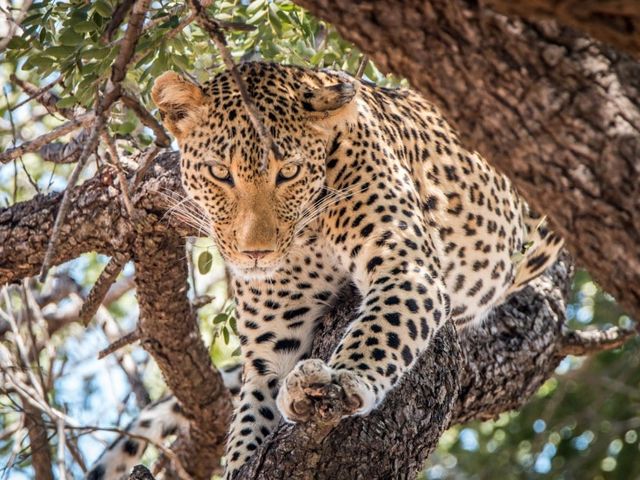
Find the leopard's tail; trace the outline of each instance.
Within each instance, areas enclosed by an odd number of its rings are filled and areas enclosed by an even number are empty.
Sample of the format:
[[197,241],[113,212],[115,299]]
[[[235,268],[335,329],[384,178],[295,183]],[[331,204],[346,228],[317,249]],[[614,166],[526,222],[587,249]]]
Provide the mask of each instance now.
[[[168,396],[147,406],[141,411],[139,416],[126,427],[126,434],[119,435],[102,453],[85,476],[85,480],[124,480],[129,478],[129,474],[132,468],[139,463],[148,443],[161,444],[165,441],[167,437],[187,428],[188,422],[184,416],[176,399],[172,396]],[[226,387],[235,395],[240,392],[242,369],[241,363],[220,370]]]
[[516,253],[512,258],[515,265],[515,275],[512,286],[508,289],[504,298],[520,290],[533,279],[539,276],[556,261],[564,243],[563,239],[549,229],[546,217],[540,216],[525,206],[524,217],[524,222],[526,229],[526,234],[521,251]]

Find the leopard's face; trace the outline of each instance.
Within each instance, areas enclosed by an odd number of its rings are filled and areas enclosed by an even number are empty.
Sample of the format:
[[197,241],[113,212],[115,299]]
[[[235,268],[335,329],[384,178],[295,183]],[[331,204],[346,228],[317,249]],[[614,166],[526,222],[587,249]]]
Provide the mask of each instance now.
[[[351,84],[332,84],[328,91],[322,85],[326,78],[274,78],[283,73],[252,75],[250,64],[243,67],[243,75],[265,124],[278,147],[279,158],[270,150],[265,156],[265,148],[246,111],[235,85],[227,74],[222,74],[201,88],[169,72],[156,81],[153,93],[154,100],[163,114],[164,123],[178,139],[180,145],[182,181],[187,193],[202,209],[223,258],[235,274],[245,278],[266,278],[281,266],[296,237],[314,213],[314,204],[321,198],[325,184],[325,165],[329,143],[335,137],[339,124],[330,121],[356,94]],[[329,103],[331,110],[317,109]]]
[[[261,167],[262,147],[260,139],[246,134],[252,130],[246,121],[241,120],[232,127],[225,123],[220,130],[205,132],[197,128],[190,137],[195,141],[201,134],[226,138],[225,142],[213,143],[201,149],[182,149],[182,179],[186,191],[200,206],[208,218],[220,252],[234,273],[246,278],[267,276],[281,266],[283,260],[299,232],[314,200],[321,195],[325,181],[324,153],[325,149],[323,139],[301,134],[297,137],[287,135],[276,138],[282,158],[278,159],[271,153],[266,156],[266,167]],[[236,136],[231,135],[235,126]]]

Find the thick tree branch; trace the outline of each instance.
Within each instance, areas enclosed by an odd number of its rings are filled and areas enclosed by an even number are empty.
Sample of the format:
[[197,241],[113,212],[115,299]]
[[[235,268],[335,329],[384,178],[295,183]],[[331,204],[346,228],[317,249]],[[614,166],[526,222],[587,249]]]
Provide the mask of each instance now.
[[[219,467],[231,408],[230,396],[223,383],[220,374],[213,368],[207,351],[200,337],[196,316],[187,300],[188,276],[184,239],[173,231],[167,230],[161,234],[152,236],[138,235],[134,245],[135,280],[140,308],[139,328],[142,346],[152,354],[162,373],[168,386],[178,399],[185,415],[191,422],[189,441],[177,453],[182,463],[195,480],[209,480],[212,471]],[[146,221],[153,221],[149,215]]]
[[565,237],[574,256],[633,316],[640,318],[640,126],[640,64],[633,60],[553,22],[527,22],[502,16],[470,0],[423,0],[354,2],[350,0],[295,0],[315,15],[332,23],[344,37],[359,46],[382,70],[407,77],[413,86],[437,103],[450,121],[458,127],[465,143],[478,150],[506,173],[535,208],[548,214],[558,232]]
[[635,0],[599,0],[595,1],[575,0],[487,0],[486,4],[507,15],[515,15],[531,19],[554,19],[568,26],[584,32],[601,41],[637,57],[640,55],[640,3]]
[[[133,240],[134,231],[122,202],[120,192],[114,185],[113,175],[98,175],[70,191],[70,209],[65,224],[61,230],[61,242],[55,253],[52,263],[59,264],[75,258],[84,253],[94,251],[110,255],[120,252],[128,251]],[[15,282],[28,276],[33,276],[40,268],[46,247],[53,230],[53,222],[62,197],[61,192],[47,195],[39,195],[28,201],[0,210],[0,284]],[[136,206],[150,213],[163,214],[166,207],[164,197],[160,192],[169,191],[184,193],[180,184],[176,152],[160,156],[151,168],[149,175],[140,182],[133,199]],[[166,230],[169,225],[158,223],[143,225],[142,235],[153,235]],[[184,235],[197,233],[180,224],[172,227]]]

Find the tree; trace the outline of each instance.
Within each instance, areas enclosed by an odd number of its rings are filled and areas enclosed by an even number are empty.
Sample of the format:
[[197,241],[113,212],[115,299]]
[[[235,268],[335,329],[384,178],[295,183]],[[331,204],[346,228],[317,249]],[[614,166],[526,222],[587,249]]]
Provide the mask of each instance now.
[[[132,282],[119,275],[131,260],[140,313],[136,327],[106,350],[114,351],[141,406],[150,400],[133,361],[117,348],[137,340],[151,354],[191,423],[190,433],[175,443],[174,469],[185,468],[193,478],[208,478],[219,464],[231,402],[210,359],[217,359],[233,329],[233,312],[225,305],[200,309],[200,322],[193,308],[212,299],[188,295],[188,279],[209,275],[214,258],[206,247],[189,244],[197,265],[184,261],[185,237],[199,234],[185,219],[165,216],[182,192],[174,153],[158,153],[171,139],[149,111],[148,90],[153,77],[169,68],[207,74],[226,67],[208,53],[212,42],[224,52],[226,40],[237,57],[337,66],[355,72],[360,64],[369,80],[394,85],[377,68],[401,75],[440,105],[470,143],[508,172],[536,208],[549,214],[575,254],[632,314],[640,311],[637,196],[638,146],[637,62],[555,23],[508,18],[470,2],[300,2],[371,56],[374,63],[361,62],[359,53],[328,26],[287,2],[230,3],[190,2],[191,9],[177,2],[160,7],[145,0],[116,2],[99,1],[64,4],[36,3],[22,16],[22,33],[8,41],[5,60],[13,75],[6,102],[16,102],[22,91],[65,122],[36,139],[24,138],[31,120],[10,130],[13,145],[0,154],[2,161],[13,161],[15,183],[6,185],[10,205],[0,212],[0,284],[23,284],[5,289],[0,335],[18,341],[18,348],[2,347],[3,392],[8,400],[29,411],[29,435],[36,478],[51,478],[51,457],[45,432],[56,432],[59,472],[65,471],[65,449],[75,456],[74,420],[65,415],[51,386],[56,374],[43,375],[42,363],[57,364],[44,347],[66,324],[96,320],[108,331],[118,323],[102,305],[114,305],[118,282]],[[572,268],[566,255],[545,278],[512,299],[480,330],[459,340],[451,327],[443,331],[432,350],[378,412],[366,418],[279,428],[247,467],[246,478],[406,478],[411,478],[421,467],[447,427],[476,418],[484,419],[523,405],[568,354],[585,354],[620,346],[632,333],[614,326],[603,332],[579,332],[565,328],[565,304]],[[66,275],[43,286],[28,278],[92,250],[111,257],[83,302]],[[328,319],[314,349],[319,357],[327,356],[355,305],[346,291],[345,299]],[[83,306],[64,318],[47,313],[43,307],[70,296]],[[64,191],[41,195],[38,189],[65,166]],[[198,332],[198,324],[215,340],[209,353]],[[29,113],[47,123],[52,118],[39,106]],[[516,2],[517,13],[528,15],[527,2]],[[51,142],[80,129],[66,144]],[[630,41],[614,40],[624,49],[635,44]],[[38,149],[41,158],[21,157]],[[604,229],[599,223],[604,214],[610,217]],[[16,119],[4,109],[11,126]],[[88,172],[95,157],[99,167]]]

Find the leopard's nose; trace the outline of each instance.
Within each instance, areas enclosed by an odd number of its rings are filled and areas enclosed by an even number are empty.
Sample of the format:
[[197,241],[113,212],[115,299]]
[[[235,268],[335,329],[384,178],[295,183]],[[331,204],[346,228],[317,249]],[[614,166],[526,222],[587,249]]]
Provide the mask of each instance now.
[[274,252],[274,250],[243,250],[242,253],[250,258],[254,260],[258,260],[268,255],[269,254]]

